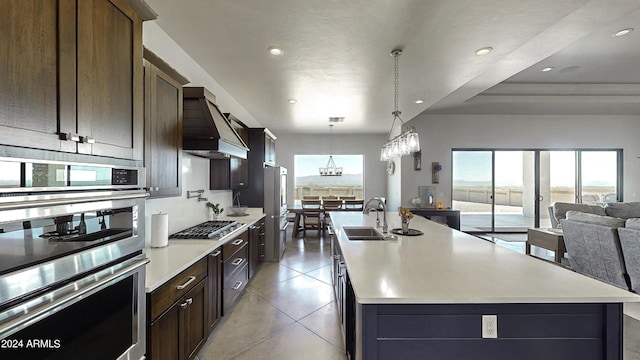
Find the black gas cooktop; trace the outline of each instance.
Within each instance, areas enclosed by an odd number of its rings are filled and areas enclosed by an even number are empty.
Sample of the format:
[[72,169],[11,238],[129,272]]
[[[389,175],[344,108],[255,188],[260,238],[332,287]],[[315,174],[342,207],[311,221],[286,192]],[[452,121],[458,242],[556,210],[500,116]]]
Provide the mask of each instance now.
[[207,239],[216,240],[226,235],[244,224],[237,221],[221,220],[215,220],[203,223],[170,235],[170,238],[175,239]]

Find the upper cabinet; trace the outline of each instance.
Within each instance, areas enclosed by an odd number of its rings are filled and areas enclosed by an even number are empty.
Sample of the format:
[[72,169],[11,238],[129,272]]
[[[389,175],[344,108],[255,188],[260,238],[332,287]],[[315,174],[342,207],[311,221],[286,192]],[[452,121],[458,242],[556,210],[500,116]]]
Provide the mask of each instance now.
[[142,19],[135,10],[122,0],[26,0],[6,2],[0,15],[0,30],[3,34],[0,45],[4,60],[4,67],[0,76],[0,143],[7,145],[136,160],[143,160],[143,83],[142,46]]
[[151,197],[181,196],[182,191],[181,185],[182,135],[183,97],[182,86],[190,82],[149,50],[144,49],[144,120],[145,128],[144,164],[146,169],[148,190]]
[[264,163],[264,165],[275,166],[276,162],[275,142],[277,138],[267,128],[251,128],[248,130],[249,136],[249,148],[250,148],[252,157],[258,161]]

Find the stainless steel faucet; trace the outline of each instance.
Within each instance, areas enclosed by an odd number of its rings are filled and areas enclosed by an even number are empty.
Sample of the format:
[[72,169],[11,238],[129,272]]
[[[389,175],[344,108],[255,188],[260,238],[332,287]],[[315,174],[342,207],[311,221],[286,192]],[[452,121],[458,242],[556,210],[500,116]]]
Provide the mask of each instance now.
[[383,217],[382,232],[386,234],[388,231],[388,227],[386,219],[386,206],[384,201],[377,197],[369,199],[366,203],[363,208],[363,214],[368,215],[372,209],[376,211],[376,227],[380,227],[379,219],[378,214],[379,208],[382,207]]

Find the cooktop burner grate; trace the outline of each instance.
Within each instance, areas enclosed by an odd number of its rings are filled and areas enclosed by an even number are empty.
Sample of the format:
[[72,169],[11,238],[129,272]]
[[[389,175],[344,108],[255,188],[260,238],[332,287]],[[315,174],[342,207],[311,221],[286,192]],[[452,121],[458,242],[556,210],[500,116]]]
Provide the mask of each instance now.
[[215,220],[203,223],[170,235],[170,238],[175,239],[211,239],[216,240],[239,227],[243,225],[243,224],[236,221],[224,220]]

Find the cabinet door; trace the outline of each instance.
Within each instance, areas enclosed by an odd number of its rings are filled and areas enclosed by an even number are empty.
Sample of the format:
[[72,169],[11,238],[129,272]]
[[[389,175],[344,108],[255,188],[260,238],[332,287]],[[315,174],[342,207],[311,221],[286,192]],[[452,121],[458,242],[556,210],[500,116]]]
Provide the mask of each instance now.
[[217,250],[208,255],[208,270],[209,292],[209,307],[208,318],[209,332],[214,330],[222,316],[221,310],[222,304],[222,273],[221,269],[222,261],[222,254],[220,250]]
[[197,352],[207,339],[209,333],[206,325],[207,309],[207,296],[208,288],[207,279],[205,278],[151,324],[150,329],[148,349],[148,357],[153,360],[185,360],[195,358]]
[[142,21],[138,14],[121,0],[78,0],[77,27],[77,97],[78,133],[85,142],[78,144],[78,151],[82,153],[143,161],[143,79],[142,46]]
[[198,351],[206,341],[209,333],[207,321],[208,317],[208,279],[205,278],[184,296],[184,302],[179,305],[183,311],[184,325],[184,331],[182,334],[184,340],[186,359],[194,359]]
[[149,329],[147,349],[147,355],[150,360],[173,360],[182,358],[180,355],[180,336],[181,322],[180,309],[179,302],[175,304],[159,317],[150,325]]
[[3,69],[0,73],[0,138],[0,144],[43,149],[76,152],[76,142],[60,140],[59,132],[75,132],[75,1],[63,0],[25,0],[23,1],[5,1],[0,12],[0,48]]
[[265,135],[265,163],[272,164],[270,165],[275,165],[276,161],[275,146],[275,139],[266,134]]
[[147,172],[147,184],[151,197],[180,196],[181,192],[182,124],[182,108],[183,100],[181,84],[164,72],[149,62],[145,60],[145,80],[144,84],[145,102],[145,165]]

